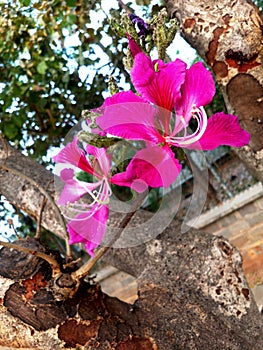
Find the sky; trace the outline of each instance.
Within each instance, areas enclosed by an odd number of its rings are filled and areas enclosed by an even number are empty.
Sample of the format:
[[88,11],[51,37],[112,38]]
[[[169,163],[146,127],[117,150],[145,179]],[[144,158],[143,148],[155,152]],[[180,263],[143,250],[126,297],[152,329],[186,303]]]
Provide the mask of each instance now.
[[[172,60],[179,58],[185,61],[189,64],[193,61],[196,55],[196,51],[178,34],[177,34],[173,42],[170,46],[167,51],[168,54]],[[93,67],[93,73],[91,67],[82,66],[79,71],[81,80],[84,80],[89,75],[88,82],[92,80],[96,72],[96,71]],[[98,28],[103,20],[104,16],[103,12],[99,11],[91,11],[92,24],[93,28]],[[103,51],[102,49],[97,46],[94,47],[95,51],[95,56],[100,57],[100,62],[98,63],[98,67],[104,65],[102,64],[107,64],[109,58]],[[118,9],[119,7],[117,0],[111,1],[106,0],[102,0],[102,8],[105,13],[108,13],[110,8]],[[79,43],[78,35],[75,34],[68,37],[65,43],[65,46],[72,47],[77,46]],[[104,46],[108,46],[110,42],[109,36],[103,35],[101,42]],[[135,14],[143,18],[143,14],[142,7],[134,5],[136,9]],[[101,69],[100,73],[107,75],[108,73],[108,67],[105,67],[105,70]],[[159,0],[151,1],[151,7],[159,3]],[[131,2],[123,0],[124,4]],[[74,62],[71,62],[72,66],[74,66]],[[132,3],[136,3],[133,0]],[[154,59],[158,57],[152,57]]]

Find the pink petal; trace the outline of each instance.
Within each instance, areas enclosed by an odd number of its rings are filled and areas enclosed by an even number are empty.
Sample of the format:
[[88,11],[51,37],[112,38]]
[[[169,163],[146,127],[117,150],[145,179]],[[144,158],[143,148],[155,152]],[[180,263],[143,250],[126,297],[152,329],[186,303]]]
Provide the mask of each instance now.
[[106,98],[103,104],[100,108],[100,109],[103,107],[107,107],[114,104],[117,104],[129,102],[136,102],[141,103],[146,102],[145,100],[134,93],[135,92],[129,91],[123,91],[118,93],[117,93],[110,97]]
[[106,230],[106,224],[108,217],[109,211],[108,206],[102,206],[99,208],[95,205],[93,209],[95,213],[91,216],[90,210],[86,213],[82,213],[78,215],[73,219],[69,222],[67,226],[70,237],[69,244],[80,243],[85,243],[85,246],[91,256],[94,256],[94,249],[99,245],[102,240]]
[[53,160],[58,163],[64,163],[71,164],[91,174],[95,173],[94,172],[92,168],[85,155],[85,152],[78,147],[77,142],[77,137],[75,137],[73,141],[67,144],[57,155],[53,157]]
[[127,35],[129,43],[129,47],[133,57],[135,57],[138,53],[142,52],[141,48],[138,46],[136,42],[132,39],[128,33],[127,34]]
[[151,141],[157,143],[163,141],[163,138],[156,129],[155,125],[154,116],[156,111],[150,104],[146,103],[135,103],[127,102],[125,103],[115,104],[105,108],[103,115],[97,118],[97,124],[104,130],[110,134],[124,138],[132,140],[142,140]]
[[70,169],[67,168],[63,169],[62,169],[60,173],[60,177],[63,182],[66,182],[73,179],[75,174],[74,170],[69,168]]
[[215,114],[208,119],[208,123],[207,128],[201,139],[197,142],[186,147],[192,149],[211,150],[221,145],[226,145],[236,147],[241,147],[248,144],[250,139],[249,133],[241,128],[239,124],[238,117],[233,115],[227,114],[221,112]]
[[82,196],[90,191],[92,191],[97,188],[100,184],[100,182],[93,183],[89,183],[80,181],[77,181],[74,177],[74,173],[73,169],[63,169],[60,173],[61,180],[65,182],[65,183],[64,187],[57,202],[60,205],[66,205],[68,202],[73,203],[81,198]]
[[[143,193],[148,188],[148,184],[142,179],[135,179],[130,183],[129,187],[135,191],[139,193]],[[127,186],[126,184],[125,186]]]
[[160,147],[156,146],[152,146],[139,151],[138,151],[129,164],[125,172],[114,175],[111,180],[112,183],[122,186],[127,186],[133,188],[139,192],[143,192],[146,185],[152,187],[168,187],[175,181],[181,170],[181,166],[168,146]]
[[85,248],[90,256],[93,258],[94,256],[94,249],[97,248],[98,244],[90,241],[87,241],[85,244]]
[[152,61],[145,53],[139,53],[135,56],[134,65],[131,72],[131,78],[135,88],[145,99],[167,110],[172,111],[174,108],[176,101],[180,96],[180,88],[185,78],[186,63],[178,59],[172,62],[166,64],[160,60]]
[[96,161],[94,163],[94,171],[99,174],[104,175],[107,177],[111,169],[111,161],[112,159],[111,154],[107,154],[107,149],[105,148],[98,148],[94,146],[88,145],[86,145],[86,149],[87,153],[94,156]]
[[71,229],[69,225],[67,225],[67,227],[69,234],[69,244],[84,243],[86,243],[86,239],[75,231]]
[[210,103],[215,93],[215,85],[212,74],[207,70],[201,62],[197,62],[189,68],[186,72],[185,81],[181,88],[182,96],[180,100],[178,101],[176,109],[176,113],[179,117],[182,116],[184,117],[187,123],[188,123],[191,118],[191,110],[194,105],[198,107],[203,106]]

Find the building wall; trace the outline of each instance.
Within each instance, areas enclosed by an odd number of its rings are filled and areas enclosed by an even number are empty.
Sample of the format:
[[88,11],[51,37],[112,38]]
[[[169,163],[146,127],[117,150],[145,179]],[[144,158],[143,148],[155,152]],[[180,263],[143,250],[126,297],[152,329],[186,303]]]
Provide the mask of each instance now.
[[[232,244],[236,246],[241,252],[243,259],[243,268],[249,283],[252,287],[257,284],[263,284],[263,193],[261,184],[256,186],[257,191],[250,190],[245,193],[239,194],[240,199],[245,199],[239,207],[237,199],[231,199],[228,203],[224,203],[227,214],[222,214],[218,217],[215,216],[215,220],[212,222],[207,224],[203,216],[203,223],[199,222],[198,228],[202,228],[207,232],[217,235],[221,235],[230,240]],[[231,203],[238,207],[229,212],[229,208],[231,208]],[[218,208],[214,208],[213,211],[219,210]]]

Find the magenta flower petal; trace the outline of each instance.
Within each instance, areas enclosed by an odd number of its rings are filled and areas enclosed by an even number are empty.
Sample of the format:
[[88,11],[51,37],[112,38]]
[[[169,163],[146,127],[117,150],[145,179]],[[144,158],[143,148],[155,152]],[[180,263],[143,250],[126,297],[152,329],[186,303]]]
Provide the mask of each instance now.
[[133,40],[129,34],[128,32],[127,35],[129,43],[129,47],[131,52],[134,58],[138,53],[142,52],[141,48],[137,45],[137,43]]
[[250,139],[249,133],[241,128],[239,124],[238,117],[233,115],[227,114],[221,112],[215,114],[208,119],[208,124],[205,132],[199,141],[190,145],[186,148],[194,149],[211,150],[217,147],[222,145],[226,145],[236,147],[241,147],[248,144]]
[[116,104],[131,102],[145,103],[146,101],[141,97],[137,95],[134,92],[130,91],[124,91],[117,93],[110,97],[106,98],[102,106],[103,107],[107,107],[111,105]]
[[94,172],[90,164],[85,155],[85,152],[78,147],[77,142],[77,137],[75,137],[73,141],[67,144],[57,155],[53,157],[53,160],[58,163],[64,163],[71,164],[88,173],[93,174]]
[[136,179],[134,180],[133,181],[130,186],[131,189],[139,193],[143,193],[146,189],[147,191],[148,185],[144,180],[140,179]]
[[185,81],[181,88],[182,95],[176,106],[176,113],[179,117],[183,116],[187,124],[192,117],[192,113],[191,113],[193,106],[200,107],[210,103],[215,93],[215,84],[212,75],[204,66],[201,62],[197,62],[189,68],[186,72]]
[[96,249],[98,245],[98,244],[91,241],[87,241],[85,244],[85,248],[89,255],[93,258],[94,256],[94,249]]
[[93,214],[89,211],[80,214],[70,221],[67,226],[70,237],[69,244],[80,243],[85,243],[85,246],[89,253],[93,258],[94,254],[94,250],[101,242],[103,238],[104,234],[106,230],[106,224],[108,217],[109,211],[108,206],[104,205],[99,207],[94,205]]
[[155,126],[155,122],[154,117],[156,111],[153,106],[147,103],[121,103],[109,106],[105,108],[103,115],[97,118],[97,124],[103,129],[110,134],[124,138],[132,140],[143,140],[150,141],[155,143],[162,142],[163,138],[158,131]]
[[69,225],[67,225],[67,227],[69,234],[69,244],[84,243],[88,242],[87,241],[86,239],[74,230],[69,227]]
[[180,88],[185,78],[186,64],[182,61],[178,59],[172,62],[166,64],[160,60],[152,61],[145,53],[139,53],[135,56],[134,65],[131,72],[131,79],[137,91],[147,100],[167,110],[172,111],[174,108],[176,101],[180,96]]
[[152,187],[168,187],[175,181],[181,170],[181,166],[168,146],[161,147],[153,146],[138,151],[129,164],[125,172],[117,174],[112,177],[111,182],[123,186],[127,186],[133,188],[139,192],[143,192],[145,185]]
[[80,181],[77,181],[74,177],[74,170],[72,169],[63,169],[60,173],[61,180],[65,182],[64,188],[63,189],[57,202],[60,205],[67,205],[68,202],[73,203],[78,200],[85,194],[92,191],[97,188],[100,184],[100,182],[93,183],[89,183]]
[[73,179],[74,178],[74,174],[75,174],[73,169],[69,168],[65,168],[61,170],[60,175],[61,180],[66,183],[67,182]]
[[107,154],[107,149],[105,148],[98,148],[94,146],[88,145],[86,145],[86,149],[87,153],[95,157],[94,167],[94,171],[98,174],[98,173],[107,177],[111,169],[111,164],[112,158],[110,154]]

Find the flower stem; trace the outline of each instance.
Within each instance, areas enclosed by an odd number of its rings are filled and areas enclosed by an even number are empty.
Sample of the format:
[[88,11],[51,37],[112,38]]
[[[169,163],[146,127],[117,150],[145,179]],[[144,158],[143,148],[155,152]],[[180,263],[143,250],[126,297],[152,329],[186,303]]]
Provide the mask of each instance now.
[[2,241],[0,241],[0,246],[6,247],[7,248],[11,250],[12,249],[28,254],[30,254],[37,257],[42,259],[46,261],[51,265],[53,277],[61,274],[61,271],[60,266],[56,259],[52,256],[45,253],[34,250],[24,246],[13,243],[6,242]]
[[100,248],[95,251],[94,257],[90,259],[77,270],[72,273],[72,278],[75,280],[79,280],[83,278],[88,275],[89,272],[92,268],[97,262],[112,246],[120,237],[125,228],[126,228],[135,214],[137,212],[147,196],[149,191],[145,191],[137,200],[134,210],[126,214],[120,223],[118,232],[108,245],[108,246]]

